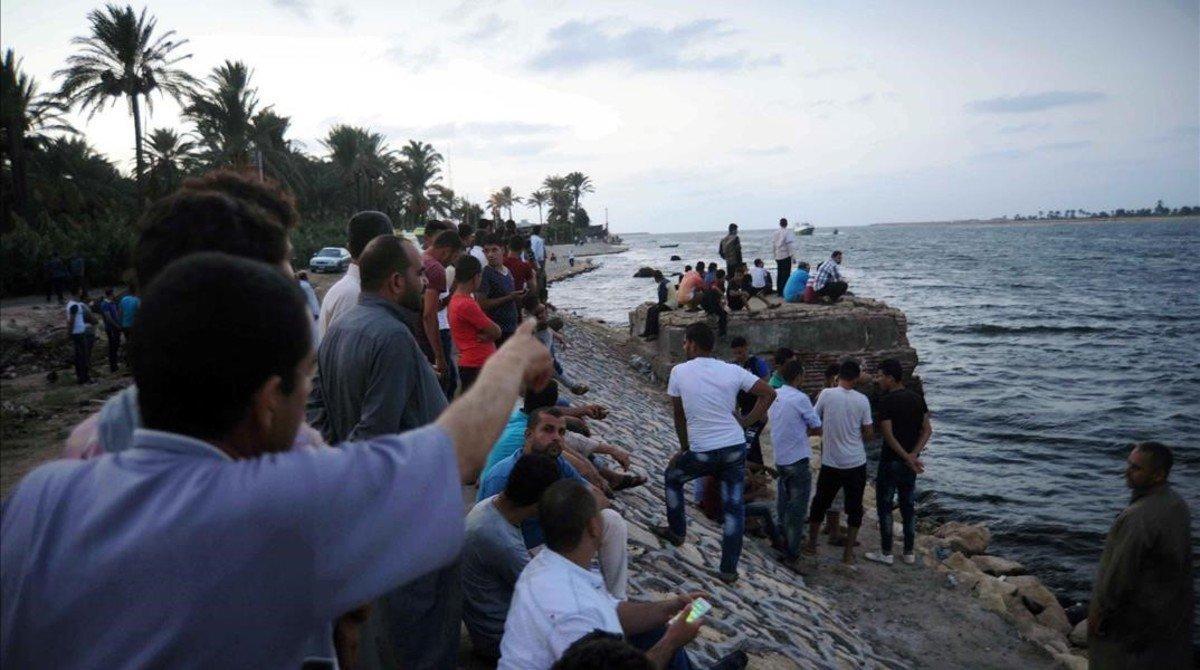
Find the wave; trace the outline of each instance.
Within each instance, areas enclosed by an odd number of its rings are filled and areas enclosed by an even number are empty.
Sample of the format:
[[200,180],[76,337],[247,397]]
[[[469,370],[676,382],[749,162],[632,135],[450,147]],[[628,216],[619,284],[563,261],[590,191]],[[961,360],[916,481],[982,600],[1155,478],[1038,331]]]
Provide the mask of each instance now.
[[946,326],[936,329],[940,332],[959,334],[999,335],[1016,334],[1087,334],[1111,332],[1115,332],[1119,329],[1112,327],[1088,326],[1058,326],[1044,325],[1022,326],[1012,326],[996,324],[974,324],[965,326]]

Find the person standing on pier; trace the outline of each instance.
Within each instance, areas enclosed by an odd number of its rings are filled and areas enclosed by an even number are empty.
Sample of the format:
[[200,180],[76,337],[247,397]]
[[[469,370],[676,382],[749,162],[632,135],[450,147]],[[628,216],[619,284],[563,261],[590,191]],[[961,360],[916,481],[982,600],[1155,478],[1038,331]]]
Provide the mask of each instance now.
[[742,251],[740,238],[738,236],[738,227],[736,223],[731,223],[728,227],[728,234],[720,241],[718,250],[721,258],[725,260],[726,264],[726,275],[732,277],[736,269],[742,262]]
[[1091,667],[1099,670],[1125,668],[1194,668],[1191,643],[1195,601],[1193,589],[1189,509],[1185,501],[1167,482],[1174,459],[1170,448],[1154,441],[1135,444],[1126,461],[1125,480],[1132,493],[1131,504],[1117,517],[1107,537],[1093,591],[1088,620],[1088,635]]
[[792,259],[796,251],[797,243],[794,233],[787,228],[788,223],[786,218],[780,218],[779,223],[779,229],[772,235],[772,247],[777,269],[776,278],[777,292],[782,296],[791,271]]
[[[672,402],[674,423],[681,450],[671,458],[665,473],[666,504],[669,527],[656,527],[653,532],[676,546],[681,546],[686,537],[683,485],[690,480],[710,475],[720,482],[722,507],[724,515],[720,580],[733,584],[738,578],[737,568],[742,546],[745,517],[743,493],[745,477],[746,449],[745,428],[761,421],[775,398],[775,392],[766,382],[740,366],[718,360],[712,354],[716,338],[708,324],[696,323],[686,328],[683,346],[687,361],[675,366],[670,374],[667,390]],[[742,417],[736,410],[738,393],[745,391],[758,397],[750,413]]]

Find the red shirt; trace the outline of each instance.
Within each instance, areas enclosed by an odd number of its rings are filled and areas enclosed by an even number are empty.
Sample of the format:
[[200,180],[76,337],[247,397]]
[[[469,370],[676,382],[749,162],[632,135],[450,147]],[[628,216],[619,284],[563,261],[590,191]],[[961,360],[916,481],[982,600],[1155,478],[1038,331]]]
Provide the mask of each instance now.
[[496,351],[495,343],[491,341],[479,341],[479,333],[494,323],[485,313],[473,297],[465,296],[456,292],[452,295],[448,308],[448,315],[452,340],[459,352],[458,363],[460,367],[476,368],[481,367],[490,355]]
[[440,294],[447,290],[446,272],[444,266],[438,261],[426,253],[422,257],[422,261],[427,289],[435,290]]
[[531,263],[521,260],[518,256],[506,255],[502,263],[508,268],[513,279],[514,286],[514,290],[522,290],[531,279],[535,276],[533,266]]

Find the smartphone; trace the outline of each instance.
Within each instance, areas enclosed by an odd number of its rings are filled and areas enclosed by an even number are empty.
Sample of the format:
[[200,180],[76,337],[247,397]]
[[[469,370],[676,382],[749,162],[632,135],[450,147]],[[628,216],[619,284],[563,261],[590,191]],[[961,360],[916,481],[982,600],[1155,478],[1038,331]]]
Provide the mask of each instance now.
[[686,617],[686,623],[692,623],[709,612],[713,606],[707,600],[701,597],[694,600],[691,606],[691,610]]

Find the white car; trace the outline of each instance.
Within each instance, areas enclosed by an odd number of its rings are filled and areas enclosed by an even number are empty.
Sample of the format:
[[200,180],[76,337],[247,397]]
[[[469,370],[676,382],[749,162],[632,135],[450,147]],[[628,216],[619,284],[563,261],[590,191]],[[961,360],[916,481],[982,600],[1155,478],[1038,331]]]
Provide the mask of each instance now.
[[326,247],[319,251],[310,259],[309,268],[313,273],[330,272],[344,272],[350,264],[351,257],[348,249],[337,247]]

